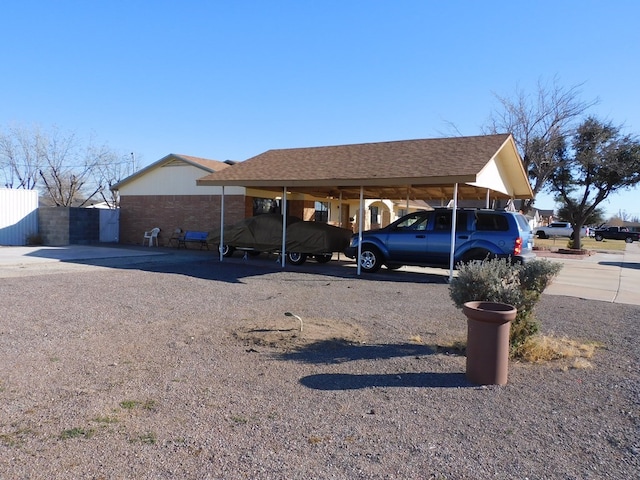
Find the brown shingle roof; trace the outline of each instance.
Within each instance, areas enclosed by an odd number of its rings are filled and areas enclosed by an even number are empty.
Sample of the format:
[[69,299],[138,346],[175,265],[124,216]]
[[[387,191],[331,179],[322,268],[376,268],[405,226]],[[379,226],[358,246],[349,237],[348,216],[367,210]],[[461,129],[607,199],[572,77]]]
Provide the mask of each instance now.
[[191,156],[180,154],[174,154],[175,157],[178,157],[199,165],[215,172],[222,170],[229,167],[230,165],[226,163],[220,161]]
[[[273,189],[285,187],[289,189],[322,196],[342,193],[343,197],[354,197],[357,193],[353,187],[368,186],[366,195],[370,198],[405,198],[410,187],[414,198],[439,198],[450,197],[455,183],[475,182],[478,174],[498,153],[508,143],[511,164],[517,161],[527,187],[518,192],[520,196],[530,194],[530,188],[519,157],[509,134],[494,135],[398,141],[332,146],[270,150],[247,160],[221,172],[216,172],[198,180],[197,185],[231,185]],[[465,191],[469,194],[476,187],[467,187]],[[482,198],[483,193],[476,193],[475,197]]]

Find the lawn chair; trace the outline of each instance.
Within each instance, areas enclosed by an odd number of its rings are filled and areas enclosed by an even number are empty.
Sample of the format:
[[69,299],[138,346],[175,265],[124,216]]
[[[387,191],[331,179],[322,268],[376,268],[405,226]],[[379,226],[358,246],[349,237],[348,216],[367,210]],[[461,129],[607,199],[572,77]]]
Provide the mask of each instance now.
[[155,246],[158,246],[158,235],[160,231],[160,228],[156,227],[152,229],[152,230],[144,232],[143,244],[142,244],[144,247],[145,242],[148,242],[148,246],[151,247],[155,240]]
[[168,241],[168,246],[172,246],[175,244],[176,247],[179,247],[181,241],[184,237],[184,233],[181,228],[176,228],[171,236]]

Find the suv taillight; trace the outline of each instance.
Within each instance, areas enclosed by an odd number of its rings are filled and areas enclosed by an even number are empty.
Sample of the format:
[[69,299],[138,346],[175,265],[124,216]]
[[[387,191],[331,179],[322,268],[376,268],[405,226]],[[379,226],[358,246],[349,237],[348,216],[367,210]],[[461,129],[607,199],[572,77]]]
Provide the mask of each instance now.
[[518,237],[515,241],[514,251],[514,255],[520,255],[522,252],[522,247],[523,241],[521,237]]

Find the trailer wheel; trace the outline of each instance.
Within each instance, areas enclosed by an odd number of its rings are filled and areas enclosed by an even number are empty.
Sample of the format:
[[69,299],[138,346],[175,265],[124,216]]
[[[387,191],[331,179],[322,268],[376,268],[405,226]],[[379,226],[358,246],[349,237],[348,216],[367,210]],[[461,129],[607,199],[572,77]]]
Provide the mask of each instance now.
[[330,253],[326,253],[328,254],[320,254],[314,255],[314,258],[317,262],[322,264],[327,263],[332,259],[332,254]]
[[304,264],[307,258],[307,255],[303,253],[293,252],[289,252],[288,254],[287,252],[287,257],[290,264],[295,265],[300,265]]

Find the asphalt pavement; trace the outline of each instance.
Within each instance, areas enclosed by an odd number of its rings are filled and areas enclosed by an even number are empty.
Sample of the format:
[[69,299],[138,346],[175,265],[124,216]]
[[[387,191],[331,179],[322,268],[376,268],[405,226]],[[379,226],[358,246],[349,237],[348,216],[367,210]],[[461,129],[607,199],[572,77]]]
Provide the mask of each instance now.
[[[174,262],[196,256],[205,256],[209,259],[215,258],[215,252],[195,250],[181,250],[151,247],[119,246],[95,246],[71,245],[62,247],[14,247],[0,246],[0,278],[51,273],[72,269],[88,269],[98,267],[109,267],[110,262],[125,262],[129,265],[134,263],[161,262]],[[545,294],[570,296],[607,302],[640,305],[640,243],[626,244],[625,252],[599,251],[590,256],[554,255],[548,259],[562,263],[563,267],[558,276],[550,286],[545,290]],[[448,274],[446,270],[411,268],[412,272]],[[353,268],[353,262],[347,263]]]

